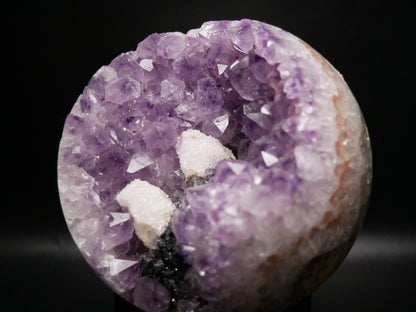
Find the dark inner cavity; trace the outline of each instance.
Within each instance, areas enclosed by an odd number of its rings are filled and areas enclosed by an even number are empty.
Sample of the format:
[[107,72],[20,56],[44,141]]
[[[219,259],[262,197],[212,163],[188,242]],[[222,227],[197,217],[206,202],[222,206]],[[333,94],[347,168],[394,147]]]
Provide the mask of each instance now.
[[201,306],[206,304],[206,301],[202,298],[191,295],[185,284],[185,275],[190,266],[175,249],[176,239],[170,227],[169,227],[159,240],[156,248],[140,255],[139,257],[141,270],[140,275],[151,277],[157,280],[170,292],[171,300],[169,310],[173,311],[176,310],[179,300],[191,300],[194,305]]

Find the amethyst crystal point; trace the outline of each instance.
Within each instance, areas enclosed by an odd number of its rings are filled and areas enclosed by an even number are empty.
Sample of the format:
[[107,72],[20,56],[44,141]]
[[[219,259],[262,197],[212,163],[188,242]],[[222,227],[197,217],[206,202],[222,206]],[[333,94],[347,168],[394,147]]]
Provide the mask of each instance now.
[[65,218],[76,243],[88,262],[113,290],[146,312],[181,311],[276,311],[299,300],[310,293],[334,271],[351,247],[363,217],[368,197],[371,177],[371,155],[367,131],[356,101],[339,73],[313,49],[294,36],[278,28],[253,20],[208,22],[186,34],[177,33],[153,34],[140,43],[135,50],[118,56],[110,64],[99,69],[78,99],[66,121],[59,150],[58,171],[59,189]]

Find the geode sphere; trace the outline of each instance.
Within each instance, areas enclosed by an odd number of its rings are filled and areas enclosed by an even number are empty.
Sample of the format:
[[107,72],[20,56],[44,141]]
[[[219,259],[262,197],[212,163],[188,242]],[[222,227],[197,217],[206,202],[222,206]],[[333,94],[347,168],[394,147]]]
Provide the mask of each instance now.
[[83,256],[102,279],[118,294],[145,312],[178,311],[279,311],[308,295],[336,269],[351,247],[363,218],[369,193],[371,177],[371,152],[367,130],[358,105],[341,75],[316,51],[296,37],[276,27],[252,20],[208,22],[186,34],[177,32],[149,35],[134,51],[122,54],[96,72],[67,117],[59,150],[58,165],[58,184],[63,211],[70,231]]

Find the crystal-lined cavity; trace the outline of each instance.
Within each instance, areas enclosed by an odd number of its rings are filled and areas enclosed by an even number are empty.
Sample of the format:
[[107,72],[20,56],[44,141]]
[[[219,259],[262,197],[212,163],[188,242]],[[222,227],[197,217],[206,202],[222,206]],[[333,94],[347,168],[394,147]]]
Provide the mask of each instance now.
[[371,155],[366,128],[356,101],[342,78],[327,61],[301,40],[278,28],[253,20],[208,22],[186,34],[176,32],[151,35],[139,43],[136,50],[122,54],[98,70],[77,100],[66,121],[59,151],[58,178],[61,201],[67,223],[77,245],[89,263],[114,291],[146,312],[179,311],[275,311],[295,302],[311,292],[334,270],[349,250],[362,220],[371,178]]

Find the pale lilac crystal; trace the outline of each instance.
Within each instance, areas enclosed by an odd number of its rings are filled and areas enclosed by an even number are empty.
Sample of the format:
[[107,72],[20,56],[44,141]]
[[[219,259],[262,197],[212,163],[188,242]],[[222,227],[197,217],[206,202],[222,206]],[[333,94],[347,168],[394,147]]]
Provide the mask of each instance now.
[[185,84],[183,81],[173,78],[170,80],[166,79],[161,82],[161,97],[165,99],[169,102],[176,104],[178,104],[182,101],[184,96]]
[[[292,35],[278,28],[253,20],[208,22],[185,35],[177,32],[151,35],[139,43],[136,50],[122,54],[98,70],[76,102],[66,121],[59,152],[58,168],[59,187],[64,214],[75,241],[89,263],[115,291],[146,312],[179,311],[264,311],[278,309],[297,300],[311,261],[351,242],[361,218],[371,176],[371,165],[367,134],[356,102],[339,75],[309,47]],[[149,250],[135,234],[134,221],[127,210],[118,204],[115,196],[134,179],[141,179],[161,189],[177,207],[168,229],[155,250]],[[176,148],[181,133],[193,128],[216,138],[234,153],[236,160],[224,160],[205,178],[185,179]],[[308,283],[316,286],[320,280]]]
[[122,78],[110,83],[105,90],[105,98],[110,101],[117,104],[121,104],[127,101],[132,100],[140,96],[140,83],[134,79],[126,78]]
[[220,110],[224,103],[221,90],[217,87],[217,83],[212,77],[206,77],[201,79],[197,83],[196,96],[196,100],[203,111],[212,114],[217,112]]
[[158,56],[163,57],[169,59],[174,59],[181,55],[182,51],[185,49],[186,45],[185,38],[187,37],[181,33],[171,33],[166,35],[161,38],[157,44],[156,48],[156,52]]

